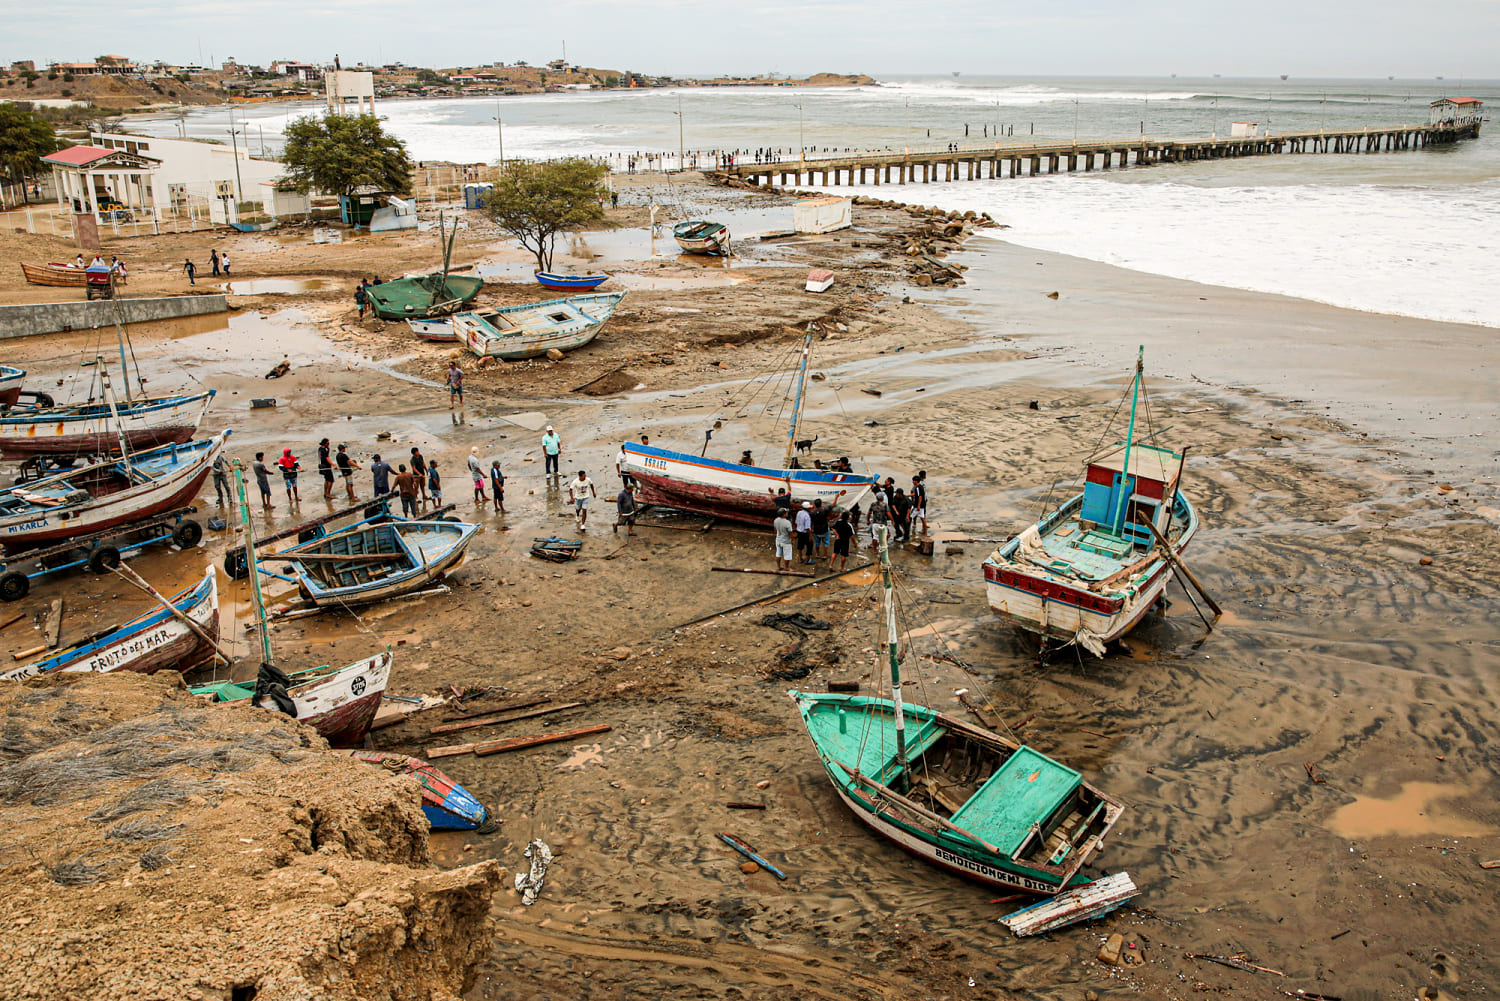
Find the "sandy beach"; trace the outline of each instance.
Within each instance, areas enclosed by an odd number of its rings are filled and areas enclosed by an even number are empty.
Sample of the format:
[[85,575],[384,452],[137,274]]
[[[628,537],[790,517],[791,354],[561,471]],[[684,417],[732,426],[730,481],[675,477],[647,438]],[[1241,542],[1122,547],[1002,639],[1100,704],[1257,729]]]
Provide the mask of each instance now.
[[[1495,347],[1492,330],[1366,313],[1157,277],[1013,246],[988,229],[946,259],[969,267],[960,289],[913,288],[902,244],[919,221],[905,211],[856,207],[855,229],[823,237],[744,242],[730,268],[653,251],[637,213],[622,205],[617,228],[571,241],[565,261],[609,270],[630,293],[603,336],[565,359],[469,369],[466,408],[451,412],[437,379],[451,352],[413,340],[403,325],[357,320],[349,297],[358,276],[429,269],[436,239],[424,233],[313,245],[304,231],[223,237],[235,260],[231,314],[130,331],[152,391],[203,383],[221,391],[204,430],[234,427],[233,455],[293,447],[308,467],[319,437],[347,443],[359,462],[421,450],[444,469],[455,514],[484,526],[449,594],[276,626],[273,637],[291,667],[319,665],[377,640],[397,651],[391,692],[411,696],[474,684],[586,706],[551,718],[557,726],[610,723],[604,737],[489,758],[447,758],[442,766],[505,819],[499,834],[433,835],[434,856],[451,866],[492,858],[515,870],[528,839],[545,838],[558,858],[535,907],[501,893],[495,942],[468,1000],[538,998],[1188,998],[1206,992],[1258,998],[1298,991],[1345,999],[1485,996],[1499,980],[1489,859],[1500,858],[1496,578]],[[768,534],[652,513],[634,538],[614,534],[597,507],[580,561],[554,566],[526,555],[533,537],[575,533],[565,494],[543,479],[538,427],[550,422],[563,434],[563,472],[584,469],[613,494],[618,443],[647,432],[658,445],[696,450],[719,418],[709,455],[778,454],[777,406],[741,409],[739,386],[782,365],[810,322],[818,331],[805,421],[817,451],[898,479],[928,470],[934,534],[1005,539],[1035,520],[1048,493],[1075,483],[1125,384],[1139,343],[1162,441],[1190,447],[1185,484],[1204,520],[1189,563],[1227,612],[1209,634],[1183,592],[1106,660],[1066,654],[1038,664],[1034,641],[1003,626],[987,609],[980,564],[993,545],[962,542],[897,558],[912,599],[953,655],[907,697],[963,715],[959,689],[1036,748],[1071,765],[1128,805],[1098,869],[1130,872],[1143,895],[1104,922],[1016,940],[996,919],[1023,905],[926,867],[871,835],[834,797],[785,690],[877,679],[869,572],[828,577],[777,604],[834,623],[798,646],[787,674],[791,638],[760,624],[765,607],[712,614],[804,583],[801,579],[708,572],[711,566],[772,566]],[[525,257],[478,226],[461,232],[456,262],[488,276],[484,302],[539,300]],[[114,344],[112,329],[7,341],[5,358],[44,384],[73,379],[79,359]],[[131,293],[186,292],[181,257],[208,257],[202,238],[164,237],[105,246],[132,261]],[[139,603],[116,579],[78,575],[38,589],[14,609],[32,615],[65,590],[77,635]],[[144,554],[132,565],[163,590],[187,583],[234,540],[212,531],[200,551]],[[461,468],[471,448],[505,468],[507,516],[474,504]],[[440,743],[431,712],[375,734],[376,746],[417,754]],[[706,188],[692,197],[734,212],[782,212],[787,201]],[[717,832],[736,832],[789,875],[744,874]],[[62,243],[6,234],[0,248],[11,259],[72,256]],[[60,291],[21,286],[14,267],[0,274],[0,302],[47,301]],[[1094,956],[1110,933],[1124,934],[1140,965],[1104,966]],[[250,617],[247,586],[220,576],[225,619]],[[800,291],[809,265],[834,267],[838,283],[823,297]],[[229,622],[240,676],[254,676],[253,637]],[[279,489],[274,512],[255,511],[258,532],[296,523]],[[1226,968],[1188,955],[1243,956],[1283,975]],[[327,511],[312,474],[303,478],[302,518]],[[261,376],[285,356],[293,371],[272,383]],[[24,627],[7,649],[34,645]]]

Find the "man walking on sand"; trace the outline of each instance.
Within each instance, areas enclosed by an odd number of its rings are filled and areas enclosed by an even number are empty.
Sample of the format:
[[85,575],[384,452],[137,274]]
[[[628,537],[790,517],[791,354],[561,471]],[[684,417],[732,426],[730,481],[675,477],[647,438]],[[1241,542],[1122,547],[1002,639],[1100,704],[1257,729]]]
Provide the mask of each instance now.
[[622,523],[628,527],[627,536],[635,536],[634,528],[636,521],[637,506],[631,484],[624,484],[616,497],[617,509],[617,520],[614,526],[614,531],[618,533],[618,528]]
[[210,253],[211,276],[216,277],[220,276],[221,272],[220,262],[217,249],[213,248]]
[[774,551],[778,571],[788,571],[792,570],[793,550],[792,540],[794,529],[793,523],[788,517],[786,511],[779,509],[773,522],[774,536]]
[[346,444],[340,444],[337,449],[336,462],[346,490],[348,500],[352,502],[357,499],[355,495],[353,482],[354,472],[361,467],[348,453]]
[[414,475],[409,472],[405,464],[401,464],[395,480],[395,485],[400,497],[403,516],[414,519],[418,517],[417,500],[417,492]]
[[570,481],[569,488],[570,499],[575,509],[575,515],[580,531],[586,531],[586,527],[590,497],[597,497],[597,493],[593,482],[588,478],[585,470],[579,470],[576,480]]
[[545,459],[545,466],[544,475],[560,476],[560,438],[551,424],[547,424],[542,440],[542,447]]
[[499,459],[492,460],[489,473],[494,510],[503,515],[507,513],[504,504],[504,493],[505,477],[501,469]]
[[189,281],[190,286],[195,286],[195,267],[193,263],[190,259],[186,259],[183,266]]
[[263,505],[264,510],[269,511],[273,509],[272,496],[272,491],[270,483],[270,472],[264,460],[264,452],[257,452],[252,463],[252,470],[255,477]]
[[463,383],[464,375],[462,370],[455,361],[450,361],[445,384],[448,389],[450,397],[450,410],[454,410],[455,402],[461,410],[463,403]]
[[392,467],[382,459],[381,454],[375,454],[372,459],[372,487],[375,497],[381,497],[390,492],[390,476],[392,472]]
[[220,255],[220,264],[225,278],[230,277],[230,260],[227,251]]
[[477,446],[473,446],[467,461],[475,493],[475,501],[477,505],[483,506],[487,500],[485,493],[485,473],[480,459]]

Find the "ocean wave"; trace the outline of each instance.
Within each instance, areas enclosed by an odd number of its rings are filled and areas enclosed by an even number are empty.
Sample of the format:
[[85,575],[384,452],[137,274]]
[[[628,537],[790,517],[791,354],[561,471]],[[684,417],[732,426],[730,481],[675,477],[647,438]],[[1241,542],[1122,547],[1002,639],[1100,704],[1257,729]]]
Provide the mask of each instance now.
[[1103,102],[1185,101],[1207,96],[1192,91],[1129,91],[1123,90],[1095,91],[1066,89],[1043,85],[1021,85],[994,87],[945,81],[883,81],[876,86],[863,89],[868,92],[883,91],[896,96],[930,96],[990,105],[1028,106],[1052,103]]

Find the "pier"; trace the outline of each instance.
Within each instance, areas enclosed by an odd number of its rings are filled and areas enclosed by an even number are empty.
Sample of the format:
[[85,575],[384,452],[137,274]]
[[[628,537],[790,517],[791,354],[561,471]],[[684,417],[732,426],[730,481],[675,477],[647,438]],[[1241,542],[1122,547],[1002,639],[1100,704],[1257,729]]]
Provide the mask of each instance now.
[[758,186],[838,186],[925,183],[1027,176],[1278,154],[1331,153],[1341,154],[1391,152],[1416,149],[1479,136],[1480,120],[1334,131],[1330,130],[1193,139],[1136,137],[1120,139],[1035,143],[954,144],[952,148],[909,148],[893,151],[808,155],[798,159],[766,163],[738,163],[720,168],[710,175],[719,180],[735,179]]

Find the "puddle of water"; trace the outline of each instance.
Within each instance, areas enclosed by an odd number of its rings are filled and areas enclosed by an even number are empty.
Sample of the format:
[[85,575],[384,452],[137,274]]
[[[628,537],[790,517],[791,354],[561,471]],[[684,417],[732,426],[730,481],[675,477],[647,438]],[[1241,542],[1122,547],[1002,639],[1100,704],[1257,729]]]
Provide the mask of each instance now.
[[750,281],[749,277],[713,271],[705,271],[699,274],[679,277],[650,276],[631,274],[620,274],[612,276],[610,284],[626,290],[655,290],[664,291],[733,286]]
[[291,294],[325,290],[334,287],[334,283],[326,279],[290,279],[257,278],[231,281],[222,284],[225,292],[232,295]]
[[1445,801],[1466,800],[1473,794],[1463,787],[1427,782],[1404,783],[1396,796],[1389,799],[1362,797],[1336,811],[1328,825],[1341,837],[1352,839],[1388,836],[1415,836],[1432,834],[1456,837],[1493,835],[1497,829],[1485,824],[1458,816],[1443,807]]

